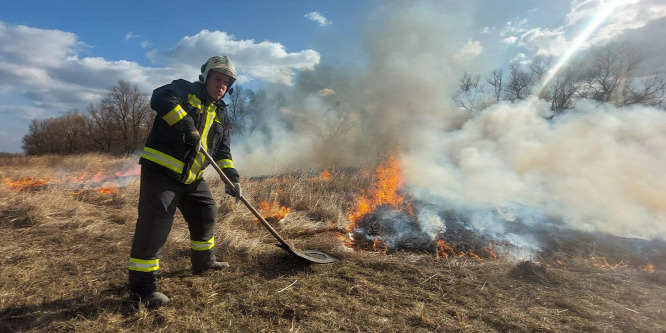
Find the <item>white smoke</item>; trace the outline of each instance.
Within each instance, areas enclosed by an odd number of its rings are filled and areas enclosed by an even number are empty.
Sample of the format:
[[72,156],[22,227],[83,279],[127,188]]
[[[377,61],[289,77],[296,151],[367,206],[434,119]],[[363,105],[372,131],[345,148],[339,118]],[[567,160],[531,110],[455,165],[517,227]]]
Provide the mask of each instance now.
[[431,143],[404,155],[409,183],[416,188],[428,188],[429,196],[474,207],[494,208],[518,203],[539,211],[546,215],[563,217],[571,227],[586,231],[599,231],[621,236],[649,238],[666,236],[666,178],[662,170],[666,160],[666,114],[661,111],[641,106],[617,109],[607,105],[599,106],[590,102],[580,102],[564,116],[549,120],[543,116],[548,113],[548,104],[534,99],[514,104],[506,103],[495,105],[465,123],[460,130],[448,132],[422,131],[418,139]]
[[[461,72],[475,65],[474,58],[461,63],[460,51],[471,43],[464,33],[468,23],[466,3],[442,7],[439,1],[384,1],[369,18],[366,40],[368,62],[366,70],[320,73],[316,71],[288,97],[288,106],[278,112],[280,120],[271,120],[269,138],[262,134],[233,145],[232,151],[242,174],[277,172],[276,167],[301,168],[358,164],[397,150],[401,158],[408,187],[415,198],[431,207],[446,206],[469,212],[469,228],[529,250],[539,248],[537,241],[509,230],[510,223],[518,221],[526,225],[544,223],[551,217],[557,217],[571,228],[630,237],[666,239],[666,113],[649,107],[637,106],[621,108],[582,101],[560,116],[553,117],[546,102],[533,98],[514,103],[501,102],[477,114],[461,111],[450,102]],[[428,235],[446,229],[441,219],[423,211],[421,230]]]

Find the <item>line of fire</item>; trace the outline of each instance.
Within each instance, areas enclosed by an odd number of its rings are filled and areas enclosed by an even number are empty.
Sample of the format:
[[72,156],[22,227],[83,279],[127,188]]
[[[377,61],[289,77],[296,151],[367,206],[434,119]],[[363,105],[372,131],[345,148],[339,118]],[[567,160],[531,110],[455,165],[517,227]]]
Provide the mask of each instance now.
[[[558,228],[556,219],[544,224],[530,225],[515,219],[502,226],[507,229],[500,237],[471,228],[468,215],[456,208],[446,206],[434,207],[411,196],[404,183],[400,158],[395,153],[385,158],[369,173],[371,178],[370,186],[353,195],[348,207],[346,225],[326,221],[327,227],[321,232],[331,232],[348,250],[388,255],[400,252],[410,252],[429,255],[449,260],[496,260],[503,257],[530,261],[549,267],[561,267],[571,260],[580,259],[581,250],[586,253],[581,260],[592,266],[605,269],[635,269],[654,273],[656,266],[666,261],[663,255],[666,251],[664,244],[654,241],[578,233],[566,228]],[[14,191],[64,191],[75,196],[90,194],[116,196],[128,185],[139,180],[140,166],[136,165],[116,172],[103,170],[90,174],[85,172],[75,175],[67,175],[54,179],[27,177],[12,179],[2,176],[2,185]],[[258,209],[264,218],[272,224],[284,223],[293,209],[284,198],[288,195],[285,189],[287,181],[278,177],[271,177],[274,183],[267,198],[258,202]],[[326,169],[306,180],[312,183],[325,183],[331,181],[334,170]],[[495,223],[503,223],[494,212],[484,212]],[[523,239],[530,239],[532,244],[527,246]]]

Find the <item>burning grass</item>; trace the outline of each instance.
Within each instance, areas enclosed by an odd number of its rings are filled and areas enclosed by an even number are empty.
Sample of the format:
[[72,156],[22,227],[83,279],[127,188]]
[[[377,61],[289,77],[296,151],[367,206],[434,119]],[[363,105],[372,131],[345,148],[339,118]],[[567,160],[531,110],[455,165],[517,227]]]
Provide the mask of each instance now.
[[[310,171],[242,180],[246,197],[257,206],[263,201],[290,211],[269,221],[297,249],[319,249],[342,260],[331,265],[305,265],[271,244],[277,243],[244,207],[225,195],[220,181],[209,175],[211,189],[220,200],[216,239],[219,258],[231,262],[230,270],[195,276],[189,272],[189,243],[187,226],[178,214],[162,262],[161,288],[171,297],[173,305],[150,312],[132,301],[126,290],[126,264],[135,221],[138,187],[135,176],[116,175],[133,167],[136,159],[112,159],[98,154],[74,157],[16,157],[1,161],[0,177],[10,182],[45,179],[49,183],[21,188],[0,183],[0,232],[2,236],[0,266],[0,331],[125,331],[283,331],[302,332],[523,331],[552,331],[663,332],[666,328],[666,252],[662,242],[630,240],[554,228],[541,230],[550,240],[532,261],[515,261],[483,251],[502,247],[451,223],[435,239],[422,236],[423,247],[390,244],[386,236],[389,226],[380,224],[382,215],[360,214],[356,228],[349,226],[350,211],[359,205],[357,199],[373,188],[374,174],[364,169],[330,169],[326,172]],[[356,249],[347,245],[350,235],[359,239],[362,231],[379,239]],[[420,207],[404,208],[411,199],[404,196],[401,212],[406,223],[413,223]],[[116,192],[97,191],[104,183],[92,179],[102,170],[107,183],[117,182]],[[455,220],[452,215],[441,217],[450,223]]]

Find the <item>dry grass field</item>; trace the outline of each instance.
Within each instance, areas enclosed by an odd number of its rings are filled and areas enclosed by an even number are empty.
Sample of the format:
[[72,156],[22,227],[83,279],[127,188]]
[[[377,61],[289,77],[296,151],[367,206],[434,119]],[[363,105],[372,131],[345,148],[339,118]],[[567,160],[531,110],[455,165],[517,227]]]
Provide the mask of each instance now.
[[214,196],[219,198],[219,219],[216,232],[217,257],[231,264],[228,270],[197,275],[190,273],[188,230],[181,216],[177,216],[161,266],[160,288],[171,298],[172,304],[152,311],[133,301],[126,289],[128,254],[137,214],[138,182],[135,159],[110,158],[101,155],[33,157],[5,156],[0,159],[0,283],[0,332],[584,332],[666,332],[666,247],[659,241],[643,256],[628,252],[622,239],[590,235],[569,236],[555,242],[534,261],[514,261],[501,257],[456,257],[416,251],[373,252],[352,250],[344,244],[353,200],[372,183],[372,169],[314,171],[242,180],[246,198],[263,209],[264,215],[280,234],[298,249],[320,249],[341,261],[323,266],[300,262],[274,245],[275,241],[242,205],[223,194],[223,184],[212,174],[208,177]]

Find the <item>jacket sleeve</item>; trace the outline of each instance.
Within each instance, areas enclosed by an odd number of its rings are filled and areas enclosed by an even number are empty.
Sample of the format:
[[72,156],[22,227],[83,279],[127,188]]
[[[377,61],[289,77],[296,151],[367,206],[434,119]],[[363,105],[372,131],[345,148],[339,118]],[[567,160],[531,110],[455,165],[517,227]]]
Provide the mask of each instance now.
[[217,149],[213,155],[215,162],[229,179],[232,182],[239,182],[240,177],[238,171],[235,169],[230,148],[230,121],[224,108],[222,113],[217,115],[219,115],[222,121],[224,128],[221,141]]
[[195,130],[194,121],[183,108],[182,104],[187,102],[187,90],[185,86],[189,82],[182,80],[176,80],[171,83],[158,88],[153,91],[150,104],[152,109],[157,113],[158,117],[162,118],[167,124],[180,132]]

